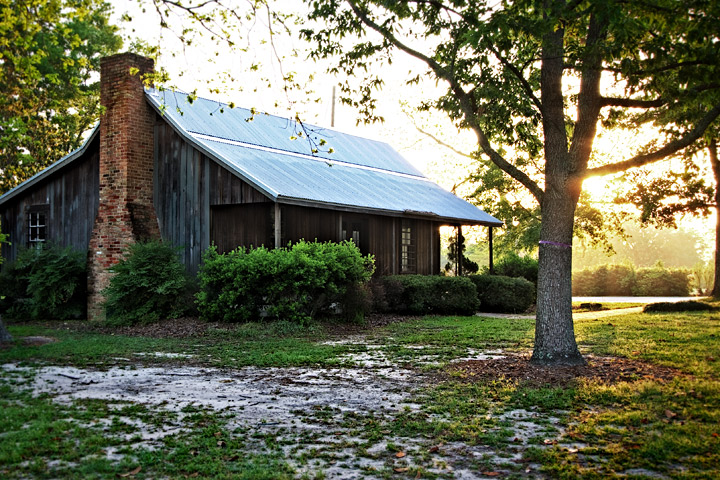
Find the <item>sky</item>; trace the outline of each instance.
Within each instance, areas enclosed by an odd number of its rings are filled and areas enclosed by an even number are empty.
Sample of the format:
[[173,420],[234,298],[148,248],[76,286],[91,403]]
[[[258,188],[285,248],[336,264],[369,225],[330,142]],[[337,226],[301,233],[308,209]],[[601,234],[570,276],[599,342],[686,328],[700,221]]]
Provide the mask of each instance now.
[[[307,60],[303,51],[295,58],[288,53],[303,46],[301,42],[280,34],[270,44],[267,27],[260,18],[252,29],[243,31],[238,44],[246,48],[245,52],[233,52],[211,40],[208,34],[193,38],[192,47],[183,46],[175,34],[161,28],[157,15],[146,0],[144,13],[136,0],[109,0],[115,9],[113,22],[121,27],[127,48],[130,38],[140,38],[150,44],[160,46],[159,65],[169,72],[172,85],[186,91],[196,90],[199,96],[292,118],[297,114],[305,121],[322,127],[331,127],[332,87],[342,80],[324,73],[328,65]],[[384,124],[357,125],[358,113],[351,107],[335,103],[335,129],[389,143],[422,172],[448,190],[472,172],[472,160],[451,152],[418,131],[417,127],[430,132],[463,151],[471,152],[478,147],[471,132],[459,132],[443,115],[409,114],[422,97],[442,90],[443,86],[427,81],[413,87],[404,84],[409,72],[418,66],[417,61],[405,55],[396,55],[392,66],[383,66],[385,86],[378,94],[378,113],[385,118]],[[620,160],[633,145],[643,141],[636,135],[621,135],[605,134],[596,140],[596,152],[604,158]],[[586,180],[584,187],[595,198],[607,205],[612,200],[612,176]],[[702,219],[687,217],[679,223],[703,235],[714,235],[714,218]],[[286,92],[282,78],[290,72],[294,73],[299,87]],[[459,195],[470,194],[470,185],[465,185],[456,190]],[[284,0],[290,8],[299,8],[300,1]],[[123,14],[128,14],[132,21],[122,21]]]

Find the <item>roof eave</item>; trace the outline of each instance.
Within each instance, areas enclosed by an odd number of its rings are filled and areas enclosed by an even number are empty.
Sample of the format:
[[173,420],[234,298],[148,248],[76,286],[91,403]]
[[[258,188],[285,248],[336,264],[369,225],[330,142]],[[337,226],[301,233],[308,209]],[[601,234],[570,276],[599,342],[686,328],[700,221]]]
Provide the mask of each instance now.
[[351,212],[395,217],[416,218],[433,221],[447,225],[477,225],[484,226],[501,227],[504,223],[498,220],[492,221],[487,221],[458,217],[451,217],[439,215],[429,212],[418,212],[394,210],[355,206],[330,202],[325,202],[314,200],[290,197],[279,195],[276,200],[279,204],[302,206],[314,208],[321,208],[346,211]]

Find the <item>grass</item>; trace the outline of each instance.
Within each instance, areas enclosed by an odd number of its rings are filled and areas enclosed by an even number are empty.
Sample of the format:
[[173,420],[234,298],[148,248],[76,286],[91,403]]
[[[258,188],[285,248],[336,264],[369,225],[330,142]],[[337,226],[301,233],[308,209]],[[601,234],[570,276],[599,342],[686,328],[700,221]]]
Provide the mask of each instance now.
[[[602,310],[609,310],[622,309],[636,307],[641,307],[647,304],[646,303],[634,302],[601,302]],[[584,312],[593,311],[586,308],[580,308],[581,304],[588,303],[600,303],[598,302],[587,302],[573,301],[572,304],[573,311],[577,313]]]
[[[720,313],[669,313],[665,314],[630,314],[575,322],[576,335],[583,353],[626,357],[678,369],[683,374],[668,382],[647,378],[610,385],[584,380],[568,387],[534,388],[506,380],[476,382],[444,373],[442,366],[451,359],[467,355],[469,350],[503,349],[526,352],[532,347],[533,321],[463,317],[426,317],[393,324],[368,334],[373,348],[363,345],[324,343],[331,338],[320,324],[308,331],[289,324],[249,324],[233,330],[219,329],[200,339],[159,339],[90,333],[33,325],[9,325],[13,336],[48,335],[61,341],[40,347],[18,345],[0,351],[0,364],[17,363],[31,366],[43,363],[100,367],[177,363],[229,368],[248,366],[336,366],[348,363],[348,354],[379,351],[394,363],[419,367],[429,356],[436,365],[422,389],[414,394],[418,409],[402,409],[391,415],[380,412],[361,412],[329,406],[296,413],[298,421],[318,427],[311,434],[289,427],[247,429],[234,423],[236,412],[190,407],[181,412],[119,401],[81,400],[59,404],[47,395],[33,396],[27,386],[33,370],[0,370],[0,478],[107,478],[134,472],[133,478],[323,478],[326,465],[342,465],[373,478],[445,478],[453,475],[442,463],[479,472],[502,472],[503,477],[533,476],[539,470],[552,478],[720,478]],[[174,430],[151,446],[138,441],[138,424],[151,431]],[[463,444],[474,455],[437,457],[448,445]],[[173,360],[136,353],[178,353],[192,356]]]

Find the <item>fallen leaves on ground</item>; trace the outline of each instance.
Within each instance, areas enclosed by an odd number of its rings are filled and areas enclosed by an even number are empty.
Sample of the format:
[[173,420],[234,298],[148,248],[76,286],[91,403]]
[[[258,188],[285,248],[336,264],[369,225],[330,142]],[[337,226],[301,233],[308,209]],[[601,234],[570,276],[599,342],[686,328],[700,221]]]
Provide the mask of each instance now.
[[586,356],[587,364],[578,366],[542,366],[531,363],[529,356],[521,355],[510,355],[502,358],[483,360],[470,360],[454,364],[450,368],[450,372],[458,372],[467,380],[485,379],[492,380],[503,378],[509,380],[518,381],[530,386],[540,387],[545,386],[565,386],[576,381],[581,378],[596,380],[609,384],[613,384],[625,381],[633,381],[642,378],[666,381],[685,374],[671,367],[656,365],[638,360],[618,357],[602,357]]

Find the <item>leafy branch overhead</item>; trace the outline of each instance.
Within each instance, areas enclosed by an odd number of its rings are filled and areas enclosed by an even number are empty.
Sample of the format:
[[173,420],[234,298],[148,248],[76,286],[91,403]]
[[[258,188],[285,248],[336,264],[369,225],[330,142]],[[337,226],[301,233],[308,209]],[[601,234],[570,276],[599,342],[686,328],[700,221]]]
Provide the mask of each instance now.
[[5,192],[79,146],[82,142],[82,136],[99,118],[99,88],[94,76],[99,70],[100,58],[118,51],[122,44],[115,27],[109,24],[110,6],[101,0],[0,0],[0,139],[0,192]]

